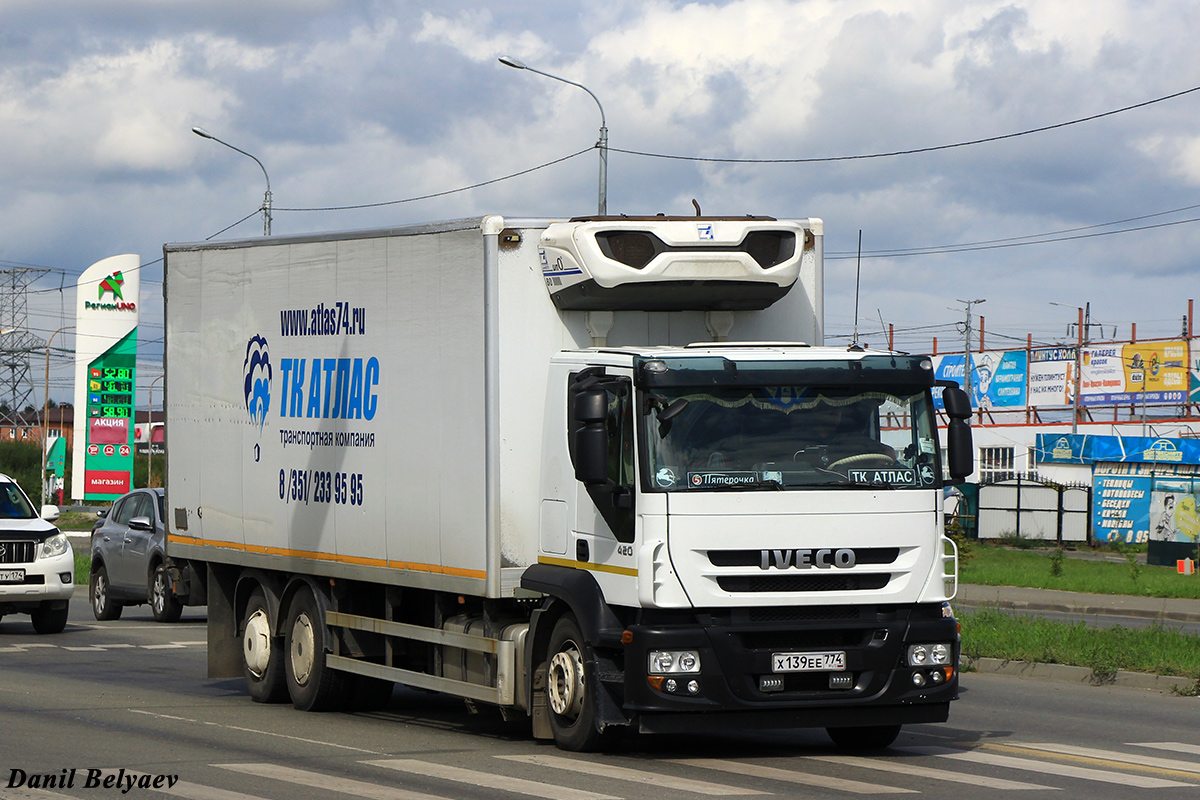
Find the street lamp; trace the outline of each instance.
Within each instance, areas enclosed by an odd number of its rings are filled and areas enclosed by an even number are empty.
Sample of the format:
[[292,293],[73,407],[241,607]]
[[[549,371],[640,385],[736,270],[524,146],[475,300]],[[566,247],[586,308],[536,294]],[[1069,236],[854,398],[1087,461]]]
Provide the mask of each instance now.
[[259,159],[251,154],[232,145],[214,136],[202,128],[198,127],[192,127],[192,132],[200,137],[212,140],[254,160],[262,170],[266,181],[266,188],[262,208],[264,220],[264,235],[271,235],[271,192],[269,178],[265,167]]
[[[44,398],[42,420],[42,438],[43,458],[42,468],[43,484],[43,504],[48,494],[46,490],[45,467],[45,460],[48,453],[48,419],[50,350],[52,341],[57,334],[65,330],[74,329],[75,326],[63,326],[53,332],[48,339],[46,344]],[[60,436],[62,419],[60,410]]]
[[535,73],[582,89],[589,94],[596,103],[600,111],[601,117],[598,146],[599,152],[599,182],[598,215],[607,216],[607,156],[608,132],[603,108],[599,100],[591,90],[581,84],[532,68],[515,58],[506,55],[498,57],[499,62],[505,65],[516,69],[527,70]]

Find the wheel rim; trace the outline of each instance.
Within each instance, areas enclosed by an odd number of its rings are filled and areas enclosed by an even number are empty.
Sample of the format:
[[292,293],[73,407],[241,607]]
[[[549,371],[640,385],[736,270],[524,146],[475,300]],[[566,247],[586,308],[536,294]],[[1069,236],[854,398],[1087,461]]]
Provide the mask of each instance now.
[[577,718],[583,706],[585,690],[583,665],[580,653],[574,642],[568,641],[563,644],[562,649],[551,658],[548,670],[548,698],[552,711],[558,716],[573,720]]
[[290,659],[293,677],[296,683],[302,686],[306,685],[312,672],[314,663],[315,636],[311,622],[307,614],[300,614],[294,622],[291,634]]
[[248,671],[257,678],[261,678],[266,673],[271,657],[271,645],[269,624],[266,613],[262,609],[258,609],[247,621],[243,641],[243,652],[244,662]]
[[165,607],[166,591],[165,581],[166,575],[159,569],[155,574],[152,590],[152,604],[153,610],[160,615]]
[[107,606],[107,582],[105,574],[102,572],[95,575],[95,589],[93,597],[93,601],[94,609],[97,614],[103,614]]

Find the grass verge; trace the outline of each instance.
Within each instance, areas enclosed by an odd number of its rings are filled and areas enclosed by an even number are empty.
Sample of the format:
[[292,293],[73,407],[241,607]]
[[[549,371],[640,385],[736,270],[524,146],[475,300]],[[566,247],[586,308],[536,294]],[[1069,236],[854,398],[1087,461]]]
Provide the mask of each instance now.
[[1087,667],[1103,677],[1119,670],[1194,678],[1200,683],[1200,638],[1158,625],[1140,629],[1119,627],[1099,629],[1087,627],[1083,622],[1069,623],[1016,615],[993,609],[984,609],[958,616],[962,626],[962,649],[965,656],[972,658],[994,658]]
[[1179,575],[1174,567],[1148,566],[1127,559],[1126,563],[1054,557],[1056,550],[1016,550],[972,542],[971,558],[961,562],[959,579],[963,583],[985,585],[1001,585],[1087,593],[1172,598],[1200,599],[1200,575]]

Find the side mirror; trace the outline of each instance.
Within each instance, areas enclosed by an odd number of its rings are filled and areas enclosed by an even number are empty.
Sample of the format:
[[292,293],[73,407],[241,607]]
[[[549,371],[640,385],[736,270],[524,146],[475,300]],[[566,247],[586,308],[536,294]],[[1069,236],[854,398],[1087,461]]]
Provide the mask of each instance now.
[[601,484],[606,482],[608,477],[608,438],[606,426],[608,397],[603,389],[590,389],[577,394],[574,399],[574,417],[577,426],[573,433],[573,458],[576,479],[586,484]]
[[962,419],[952,418],[948,425],[948,435],[947,450],[948,470],[954,483],[960,482],[973,472],[974,466],[974,457],[971,427]]
[[56,505],[50,505],[48,504],[41,507],[40,515],[43,520],[50,522],[56,522],[60,517],[60,508]]
[[945,386],[942,395],[943,406],[948,417],[959,420],[966,420],[970,419],[972,412],[969,395],[958,386]]
[[153,531],[153,524],[150,518],[142,516],[130,519],[128,524],[130,529],[143,532]]

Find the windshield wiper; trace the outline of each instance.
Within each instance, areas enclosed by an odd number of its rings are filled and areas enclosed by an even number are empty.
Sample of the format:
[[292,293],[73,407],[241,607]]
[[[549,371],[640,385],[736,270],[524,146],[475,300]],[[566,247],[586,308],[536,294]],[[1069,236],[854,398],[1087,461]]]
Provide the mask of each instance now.
[[889,483],[871,483],[846,479],[842,479],[825,483],[813,484],[811,488],[823,488],[831,486],[838,487],[846,487],[862,489],[880,489],[893,490],[897,487]]

